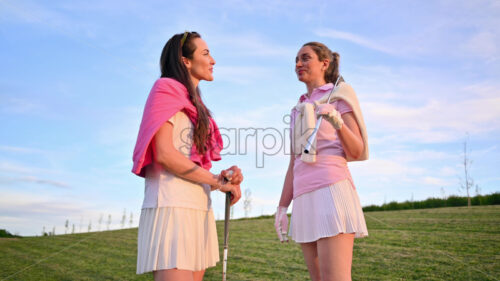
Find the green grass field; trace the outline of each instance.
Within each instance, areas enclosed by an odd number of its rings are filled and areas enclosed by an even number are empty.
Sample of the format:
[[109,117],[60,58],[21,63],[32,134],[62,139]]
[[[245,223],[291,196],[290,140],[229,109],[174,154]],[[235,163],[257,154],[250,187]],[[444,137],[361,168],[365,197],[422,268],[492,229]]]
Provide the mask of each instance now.
[[[370,237],[355,240],[352,274],[355,280],[500,280],[500,206],[463,207],[377,212],[365,212]],[[152,274],[135,275],[137,228],[95,233],[4,239],[0,239],[0,280],[152,280]],[[308,280],[308,273],[299,247],[296,243],[279,244],[273,226],[273,218],[233,220],[230,227],[230,241],[228,271],[228,280]],[[217,267],[208,269],[204,280],[221,280],[221,262]],[[222,241],[223,222],[217,222],[220,245]]]

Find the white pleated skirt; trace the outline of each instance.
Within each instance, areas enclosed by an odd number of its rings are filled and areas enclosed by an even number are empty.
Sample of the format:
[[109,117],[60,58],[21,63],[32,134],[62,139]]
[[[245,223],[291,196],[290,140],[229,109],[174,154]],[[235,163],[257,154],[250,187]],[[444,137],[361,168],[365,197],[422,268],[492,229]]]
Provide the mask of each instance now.
[[303,194],[294,199],[293,204],[290,229],[289,234],[295,242],[300,243],[314,242],[321,238],[334,236],[343,233],[354,233],[356,238],[368,236],[366,224],[359,198],[356,191],[349,180],[343,180],[338,183]]
[[137,274],[160,270],[177,268],[182,270],[199,271],[216,265],[219,260],[219,255],[218,242],[215,221],[212,209],[206,211],[186,208],[170,207],[162,207],[160,208],[148,208],[142,209],[139,225],[138,238]]

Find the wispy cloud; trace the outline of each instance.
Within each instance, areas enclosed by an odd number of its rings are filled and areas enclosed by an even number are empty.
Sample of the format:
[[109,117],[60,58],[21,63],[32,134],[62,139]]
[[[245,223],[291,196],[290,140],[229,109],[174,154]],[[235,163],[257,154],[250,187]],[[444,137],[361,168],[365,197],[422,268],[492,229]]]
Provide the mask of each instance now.
[[394,50],[390,49],[385,46],[374,41],[356,34],[349,32],[342,31],[331,29],[319,29],[314,32],[317,36],[329,38],[344,40],[361,46],[370,49],[393,55],[397,54]]
[[69,188],[70,186],[69,184],[62,182],[53,180],[49,180],[40,178],[33,176],[26,176],[24,177],[3,177],[5,178],[0,177],[0,183],[4,183],[9,184],[21,182],[30,183],[40,184],[43,185],[56,187],[61,188]]
[[25,216],[34,215],[38,216],[42,215],[61,216],[61,214],[66,214],[64,216],[69,216],[80,213],[80,209],[76,207],[71,203],[64,204],[59,202],[38,202],[15,204],[10,204],[7,202],[2,202],[2,208],[0,209],[2,214],[8,214],[12,216]]
[[43,150],[34,148],[22,147],[10,146],[0,145],[0,151],[12,152],[16,153],[35,154],[45,154],[48,152]]
[[487,60],[487,62],[491,63],[500,59],[500,51],[499,47],[500,41],[500,34],[489,31],[481,31],[472,35],[467,41],[462,44],[462,49],[468,53],[474,54],[476,56],[481,57]]
[[78,34],[92,37],[93,33],[90,27],[92,23],[77,22],[76,20],[54,9],[47,8],[46,5],[41,5],[38,3],[30,1],[13,1],[5,0],[0,2],[0,15],[2,15],[3,20],[18,22],[46,27],[52,30],[63,33],[67,35],[74,35]]
[[[423,105],[407,106],[378,102],[368,102],[364,103],[365,115],[368,121],[379,133],[390,134],[394,135],[394,140],[405,141],[411,140],[426,143],[455,141],[459,138],[462,138],[465,132],[484,134],[500,130],[500,98],[484,98],[482,99],[476,99],[456,101],[432,100]],[[483,124],[490,124],[484,127]]]
[[23,164],[15,163],[11,161],[0,160],[0,170],[1,172],[14,173],[26,173],[30,174],[31,173],[38,170],[38,168],[37,168]]
[[422,181],[424,184],[436,186],[448,186],[454,184],[456,184],[456,180],[453,180],[440,178],[428,176],[426,176],[422,178]]
[[37,102],[32,99],[22,98],[18,98],[10,97],[3,95],[2,99],[3,99],[2,105],[0,107],[0,112],[14,114],[42,115],[50,115],[49,111],[45,105]]

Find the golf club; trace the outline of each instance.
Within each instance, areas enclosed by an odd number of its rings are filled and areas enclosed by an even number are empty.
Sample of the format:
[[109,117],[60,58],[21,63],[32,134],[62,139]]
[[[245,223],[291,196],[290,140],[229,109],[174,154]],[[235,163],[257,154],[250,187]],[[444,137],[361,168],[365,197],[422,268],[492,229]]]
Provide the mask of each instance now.
[[[231,194],[230,192],[226,192],[225,199],[225,211],[224,232],[224,239],[223,268],[223,272],[222,281],[226,281],[227,266],[228,250],[228,240],[229,228],[230,212]],[[227,176],[223,178],[223,184],[225,184],[230,181],[233,173],[233,171],[229,171]]]
[[[304,153],[307,154],[309,154],[311,147],[315,139],[321,123],[323,116],[320,116],[317,121],[316,125],[311,135],[307,140],[307,143],[304,149]],[[331,94],[332,94],[338,83],[341,76],[339,75],[336,81],[334,86],[329,94],[327,103],[330,103]]]

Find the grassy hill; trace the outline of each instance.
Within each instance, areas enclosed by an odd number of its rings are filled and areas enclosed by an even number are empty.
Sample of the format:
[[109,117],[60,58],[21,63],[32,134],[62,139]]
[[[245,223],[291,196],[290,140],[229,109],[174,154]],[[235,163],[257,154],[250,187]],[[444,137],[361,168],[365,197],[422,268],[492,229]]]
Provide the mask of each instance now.
[[[376,212],[365,213],[370,237],[355,240],[353,264],[353,280],[500,280],[500,206],[476,206],[469,209],[464,207]],[[152,280],[152,275],[135,275],[137,228],[113,231],[41,237],[5,238],[0,239],[0,280]],[[294,243],[280,244],[275,236],[272,218],[234,220],[231,222],[228,273],[228,280],[308,280],[308,275],[299,246]],[[221,262],[217,267],[207,270],[205,280],[221,280]],[[217,222],[220,243],[222,243],[223,222]]]

